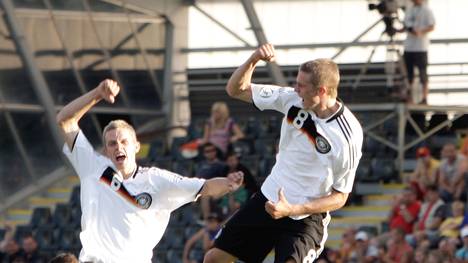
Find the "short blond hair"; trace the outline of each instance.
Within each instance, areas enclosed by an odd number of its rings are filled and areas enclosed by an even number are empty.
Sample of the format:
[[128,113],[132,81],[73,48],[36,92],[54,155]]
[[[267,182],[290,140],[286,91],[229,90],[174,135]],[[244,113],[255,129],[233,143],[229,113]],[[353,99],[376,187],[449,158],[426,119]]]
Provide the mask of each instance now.
[[304,63],[300,65],[299,70],[306,73],[310,73],[310,83],[314,88],[318,88],[322,86],[327,86],[327,93],[330,97],[335,98],[337,97],[338,87],[340,80],[340,75],[338,65],[330,59],[316,59]]
[[135,141],[137,140],[136,137],[136,133],[134,129],[130,124],[123,120],[119,119],[118,120],[114,120],[109,122],[104,128],[102,135],[102,138],[104,143],[104,147],[106,147],[106,142],[105,137],[106,133],[112,130],[117,129],[127,129],[132,134]]

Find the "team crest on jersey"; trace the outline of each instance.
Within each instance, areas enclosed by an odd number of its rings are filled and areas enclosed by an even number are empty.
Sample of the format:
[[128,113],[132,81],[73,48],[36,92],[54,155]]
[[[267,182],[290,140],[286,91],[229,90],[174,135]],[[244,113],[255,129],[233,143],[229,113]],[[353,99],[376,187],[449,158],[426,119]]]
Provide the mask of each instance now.
[[272,96],[273,95],[273,91],[271,87],[263,87],[260,91],[259,95],[263,98],[268,98]]
[[329,143],[323,136],[319,135],[315,138],[316,143],[316,147],[317,151],[323,154],[327,153],[331,150],[331,146]]
[[147,209],[151,206],[152,200],[152,198],[150,194],[146,193],[141,193],[137,195],[135,199],[136,199],[137,206],[143,209]]

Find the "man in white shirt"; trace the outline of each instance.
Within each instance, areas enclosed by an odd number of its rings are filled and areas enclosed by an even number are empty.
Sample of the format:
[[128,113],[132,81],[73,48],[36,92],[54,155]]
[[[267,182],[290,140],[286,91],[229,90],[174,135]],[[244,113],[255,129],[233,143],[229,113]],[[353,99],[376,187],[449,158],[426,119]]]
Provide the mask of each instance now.
[[275,262],[313,262],[323,250],[327,235],[327,226],[330,221],[329,212],[340,208],[344,205],[352,188],[356,170],[360,159],[363,136],[361,125],[347,107],[336,98],[339,81],[339,71],[337,66],[332,60],[320,59],[306,62],[301,65],[297,76],[295,88],[253,84],[250,79],[259,60],[272,61],[275,57],[274,47],[268,43],[260,47],[233,73],[226,87],[227,92],[230,96],[253,104],[261,110],[270,109],[278,111],[284,114],[276,163],[257,194],[228,221],[215,243],[215,247],[206,254],[205,261],[210,263],[231,262],[238,258],[246,262],[262,262],[263,258],[273,249],[275,250]]
[[174,173],[154,167],[139,167],[134,158],[140,147],[133,127],[123,120],[111,121],[103,130],[104,154],[96,152],[79,127],[78,122],[89,109],[103,99],[113,104],[120,90],[118,84],[111,80],[104,80],[97,87],[66,105],[57,115],[57,121],[65,139],[64,152],[72,164],[80,178],[81,187],[82,229],[80,236],[83,248],[80,253],[80,262],[151,262],[152,251],[161,238],[167,226],[171,212],[184,204],[195,201],[199,195],[219,196],[234,191],[241,185],[243,177],[241,173],[231,173],[225,178],[215,178],[208,180],[183,177]]
[[[435,19],[432,10],[424,3],[424,0],[412,0],[413,6],[409,8],[405,14],[404,25],[404,29],[407,33],[407,36],[404,42],[404,58],[407,70],[407,76],[411,88],[414,78],[414,68],[418,67],[420,81],[423,89],[422,104],[427,104],[428,88],[428,78],[427,74],[428,56],[428,50],[430,41],[427,35],[435,29]],[[409,102],[412,103],[412,95],[410,89],[409,98]]]

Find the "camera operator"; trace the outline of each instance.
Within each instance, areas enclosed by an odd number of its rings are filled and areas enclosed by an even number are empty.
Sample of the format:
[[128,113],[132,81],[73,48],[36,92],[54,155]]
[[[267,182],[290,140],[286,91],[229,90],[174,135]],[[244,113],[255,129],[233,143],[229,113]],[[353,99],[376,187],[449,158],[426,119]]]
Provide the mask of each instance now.
[[413,103],[412,87],[414,76],[414,67],[418,67],[420,80],[422,86],[423,92],[421,104],[427,104],[428,88],[428,78],[427,74],[428,56],[428,49],[430,42],[428,37],[428,33],[434,30],[435,24],[435,19],[432,10],[424,2],[424,0],[412,0],[413,4],[405,13],[404,26],[399,32],[403,32],[406,31],[407,36],[404,42],[404,58],[407,70],[407,74],[409,83],[409,90],[404,91],[408,103]]

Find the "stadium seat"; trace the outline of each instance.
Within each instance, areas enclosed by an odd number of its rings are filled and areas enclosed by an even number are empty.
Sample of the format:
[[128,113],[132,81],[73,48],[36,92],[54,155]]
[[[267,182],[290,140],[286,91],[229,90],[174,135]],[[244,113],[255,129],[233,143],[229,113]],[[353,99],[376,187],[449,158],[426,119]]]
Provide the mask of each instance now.
[[372,175],[373,177],[377,177],[380,181],[384,181],[386,183],[399,180],[398,176],[397,176],[395,168],[394,159],[387,158],[383,159],[378,158],[374,158],[371,162]]
[[149,156],[147,157],[151,160],[154,160],[160,157],[161,157],[165,156],[167,151],[166,149],[166,145],[163,139],[156,139],[152,141],[150,145]]
[[180,146],[183,144],[188,142],[188,138],[186,137],[174,137],[172,143],[170,152],[170,156],[175,160],[184,160],[185,158],[181,155]]
[[258,119],[255,117],[249,117],[245,125],[244,130],[243,130],[247,138],[254,139],[256,139],[258,136],[260,132],[259,126],[260,128],[260,123]]
[[72,208],[70,204],[62,203],[58,203],[60,204],[56,204],[55,209],[53,215],[53,223],[58,226],[61,227],[69,225],[72,221]]
[[51,211],[49,207],[38,207],[34,208],[30,222],[31,226],[34,228],[51,224],[52,222],[52,216]]
[[175,263],[182,263],[182,257],[183,253],[182,249],[170,249],[167,251],[166,258],[166,262]]
[[276,149],[278,142],[276,138],[272,138],[268,137],[269,138],[262,138],[256,139],[254,144],[255,148],[255,153],[261,156],[267,156],[276,155]]
[[193,168],[194,164],[192,160],[177,160],[172,163],[172,171],[179,174],[183,176],[192,177],[194,173],[194,169]]
[[247,138],[244,138],[246,139],[239,140],[233,143],[232,144],[232,148],[234,152],[242,156],[248,155],[252,154],[253,150],[253,144],[251,139]]
[[53,250],[57,249],[57,246],[55,242],[56,236],[57,235],[54,227],[50,225],[44,225],[46,226],[41,226],[37,227],[36,232],[35,230],[34,236],[38,244],[38,247],[42,250]]
[[362,157],[364,158],[361,158],[360,162],[356,171],[356,180],[361,182],[365,182],[376,181],[376,179],[372,177],[371,164],[371,159],[366,158]]
[[67,251],[70,250],[76,250],[80,248],[81,247],[81,243],[79,237],[80,229],[73,226],[64,226],[58,229],[57,241],[57,245],[60,247],[59,248]]
[[17,225],[15,230],[14,239],[18,242],[20,242],[24,236],[29,235],[30,235],[33,233],[33,229],[31,225]]
[[260,160],[259,165],[258,179],[260,179],[260,181],[264,180],[270,173],[272,168],[274,165],[276,161],[275,156],[265,156],[264,158]]
[[254,177],[257,178],[259,173],[260,160],[260,156],[256,154],[256,155],[245,156],[241,156],[240,163],[249,169],[249,170]]
[[70,200],[69,201],[72,206],[76,206],[75,205],[80,203],[80,185],[77,185],[73,187],[72,192],[70,196]]

